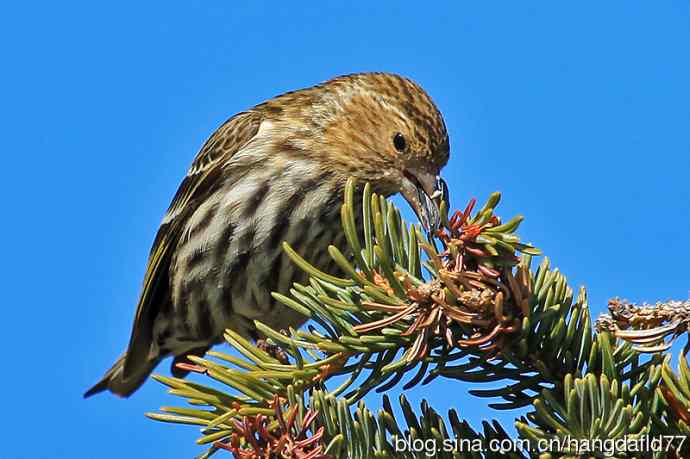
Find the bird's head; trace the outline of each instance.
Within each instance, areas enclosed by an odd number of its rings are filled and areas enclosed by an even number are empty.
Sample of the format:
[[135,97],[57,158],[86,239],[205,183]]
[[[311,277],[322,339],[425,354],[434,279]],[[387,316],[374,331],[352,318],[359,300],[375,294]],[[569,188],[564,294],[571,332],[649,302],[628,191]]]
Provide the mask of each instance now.
[[[350,176],[369,182],[377,193],[387,196],[400,192],[427,229],[435,229],[441,224],[437,204],[439,197],[448,199],[445,184],[440,177],[440,171],[449,159],[449,141],[443,117],[430,97],[419,85],[404,77],[386,73],[361,73],[335,78],[312,88],[287,94],[275,100],[283,107],[303,107],[291,113],[281,113],[291,119],[293,134],[289,140],[291,147],[320,156],[324,165],[345,179]],[[295,130],[295,119],[300,120]]]

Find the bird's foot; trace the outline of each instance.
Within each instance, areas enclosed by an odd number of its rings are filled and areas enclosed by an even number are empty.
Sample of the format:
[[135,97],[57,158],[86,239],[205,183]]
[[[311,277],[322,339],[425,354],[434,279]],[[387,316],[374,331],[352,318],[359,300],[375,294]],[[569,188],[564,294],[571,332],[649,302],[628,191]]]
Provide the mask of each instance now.
[[281,347],[275,344],[269,342],[265,339],[258,339],[256,342],[256,346],[260,349],[268,354],[277,360],[282,364],[289,365],[290,363],[288,355]]
[[193,372],[202,374],[206,374],[207,373],[207,369],[201,366],[193,364],[183,362],[179,362],[174,365],[176,369],[180,370],[184,372]]
[[203,357],[209,349],[208,347],[201,347],[199,348],[193,349],[184,354],[176,355],[173,360],[171,366],[171,372],[174,377],[180,378],[184,378],[189,372],[202,373],[202,374],[206,372],[206,368],[196,364],[189,358],[190,356]]

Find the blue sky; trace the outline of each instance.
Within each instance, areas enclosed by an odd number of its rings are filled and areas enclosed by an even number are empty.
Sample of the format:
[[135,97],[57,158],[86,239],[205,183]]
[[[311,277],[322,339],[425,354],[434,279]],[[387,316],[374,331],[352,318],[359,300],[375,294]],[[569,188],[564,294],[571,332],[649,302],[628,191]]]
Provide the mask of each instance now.
[[[1,336],[6,362],[2,367],[4,458],[118,457],[192,457],[202,449],[193,444],[198,432],[192,427],[163,425],[145,419],[143,413],[174,401],[153,381],[127,401],[104,394],[84,402],[80,394],[102,374],[126,345],[148,251],[161,217],[197,149],[221,122],[231,115],[286,90],[307,86],[339,74],[367,70],[394,71],[414,78],[431,94],[446,117],[453,152],[445,173],[456,207],[475,195],[481,200],[496,189],[504,193],[501,215],[525,214],[521,234],[544,250],[575,286],[587,285],[594,313],[601,311],[609,297],[621,296],[637,302],[687,298],[690,287],[690,109],[690,8],[686,1],[532,2],[358,2],[301,3],[297,2],[117,2],[11,2],[0,10],[0,112],[5,167],[0,189],[5,224],[1,225],[4,329]],[[483,418],[496,417],[510,424],[511,414],[497,413],[450,381],[407,392],[415,402],[426,396],[440,412],[452,406],[477,427]]]

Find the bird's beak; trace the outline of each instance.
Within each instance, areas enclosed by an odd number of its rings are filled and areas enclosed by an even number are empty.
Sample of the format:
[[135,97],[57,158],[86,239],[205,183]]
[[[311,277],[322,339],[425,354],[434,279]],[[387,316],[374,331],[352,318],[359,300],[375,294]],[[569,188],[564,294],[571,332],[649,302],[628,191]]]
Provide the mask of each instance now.
[[441,221],[439,207],[441,200],[445,200],[448,205],[448,190],[445,182],[440,176],[421,171],[422,172],[411,172],[406,170],[403,174],[401,193],[406,200],[414,210],[417,216],[424,228],[430,231],[435,231],[440,227]]

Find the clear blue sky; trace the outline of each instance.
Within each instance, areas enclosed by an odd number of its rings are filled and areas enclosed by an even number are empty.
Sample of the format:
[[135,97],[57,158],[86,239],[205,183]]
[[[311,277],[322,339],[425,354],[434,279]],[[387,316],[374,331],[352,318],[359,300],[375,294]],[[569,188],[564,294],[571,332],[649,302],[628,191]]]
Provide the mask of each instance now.
[[[473,196],[483,199],[494,189],[504,192],[503,215],[525,214],[522,234],[544,250],[576,286],[586,284],[596,313],[616,294],[637,301],[687,297],[690,289],[690,58],[690,8],[686,1],[625,1],[595,2],[415,2],[326,3],[205,1],[201,2],[8,2],[0,9],[0,117],[4,164],[0,190],[2,206],[2,340],[3,458],[113,457],[192,457],[202,450],[192,443],[198,432],[192,427],[163,425],[145,419],[143,413],[173,400],[153,381],[127,401],[104,395],[85,401],[80,397],[126,346],[148,251],[159,222],[193,156],[209,134],[230,115],[284,91],[310,85],[339,74],[367,70],[395,71],[416,79],[440,105],[451,135],[452,155],[445,173],[457,206]],[[440,411],[453,405],[477,427],[481,419],[496,416],[509,421],[449,382],[408,392],[415,401],[427,396]]]

